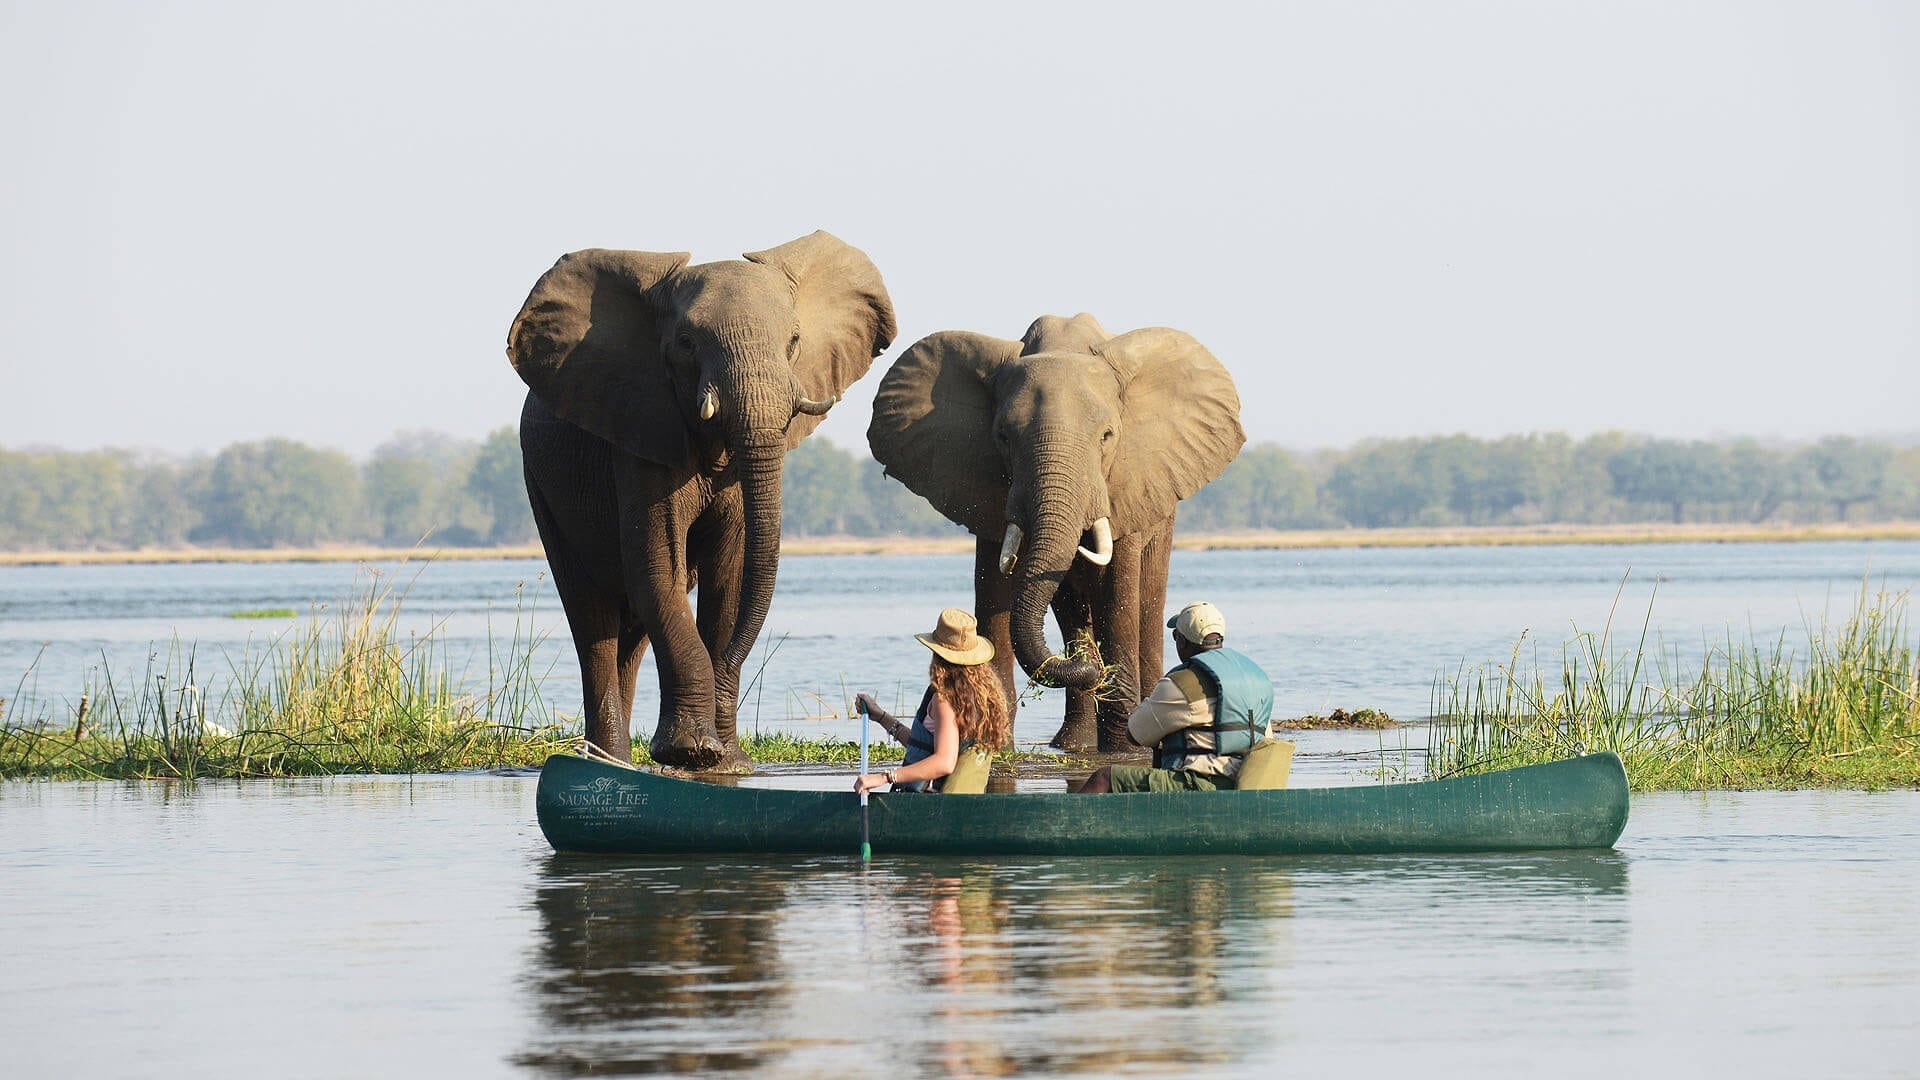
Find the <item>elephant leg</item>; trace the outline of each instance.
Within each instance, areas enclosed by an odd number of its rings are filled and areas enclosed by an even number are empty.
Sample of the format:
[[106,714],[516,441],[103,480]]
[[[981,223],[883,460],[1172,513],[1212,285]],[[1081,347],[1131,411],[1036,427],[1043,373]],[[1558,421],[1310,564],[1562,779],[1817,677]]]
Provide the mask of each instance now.
[[1163,671],[1164,651],[1168,631],[1165,625],[1167,588],[1173,542],[1174,518],[1169,517],[1153,534],[1142,554],[1139,581],[1139,684],[1143,696]]
[[632,524],[623,556],[629,583],[629,594],[654,645],[661,692],[660,717],[649,747],[657,763],[703,771],[719,763],[724,753],[714,729],[714,681],[712,663],[687,597],[694,580],[688,557],[687,532],[693,514],[675,506],[672,498],[661,498],[648,505],[626,507],[621,519]]
[[631,690],[645,639],[638,625],[638,615],[628,603],[622,573],[612,450],[607,443],[552,415],[539,399],[529,393],[523,408],[520,431],[524,475],[532,513],[567,620],[580,666],[583,696],[582,719],[585,739],[620,760],[631,760]]
[[[1077,567],[1064,577],[1051,602],[1051,606],[1062,635],[1064,651],[1099,664],[1105,664],[1102,647],[1094,633],[1091,586],[1081,568]],[[1063,721],[1050,744],[1059,749],[1078,751],[1094,749],[1097,743],[1095,724],[1098,706],[1096,691],[1067,688]]]
[[1105,662],[1113,668],[1099,697],[1098,749],[1103,752],[1114,752],[1134,748],[1126,722],[1141,698],[1142,673],[1138,631],[1140,620],[1140,568],[1146,540],[1140,533],[1115,538],[1112,560],[1101,579],[1093,608],[1094,633],[1101,642]]
[[621,693],[623,715],[628,718],[629,729],[633,708],[633,703],[638,671],[647,649],[648,639],[643,627],[636,623],[621,629],[618,641],[618,683]]
[[1017,716],[1019,690],[1015,683],[1015,658],[1011,637],[1012,578],[999,570],[1000,539],[976,536],[976,555],[974,572],[976,629],[992,643],[994,650],[993,666],[1000,679],[1008,705],[1010,721]]
[[631,691],[634,675],[626,669],[621,627],[625,613],[621,594],[602,587],[587,570],[587,559],[575,544],[570,542],[557,517],[539,491],[532,491],[530,503],[576,651],[580,669],[583,695],[582,714],[584,738],[607,754],[624,761],[631,761]]
[[[622,661],[619,609],[596,591],[571,590],[559,585],[562,604],[570,628],[581,672],[583,699],[583,732],[585,739],[605,753],[623,761],[631,761],[631,696],[621,690],[632,685]],[[563,576],[556,570],[556,586]]]
[[739,489],[734,487],[723,490],[697,523],[688,541],[698,583],[696,621],[713,669],[714,695],[713,727],[723,750],[721,760],[710,771],[747,775],[754,769],[738,742],[737,715],[742,664],[726,664],[723,654],[739,619],[744,551],[744,520]]

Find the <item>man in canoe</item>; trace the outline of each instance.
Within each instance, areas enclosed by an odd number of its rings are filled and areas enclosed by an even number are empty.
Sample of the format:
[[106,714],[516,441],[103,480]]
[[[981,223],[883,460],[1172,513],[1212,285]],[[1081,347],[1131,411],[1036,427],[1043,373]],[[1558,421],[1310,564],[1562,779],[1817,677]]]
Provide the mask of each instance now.
[[1154,750],[1154,767],[1115,765],[1097,769],[1077,791],[1089,793],[1233,789],[1245,754],[1267,734],[1273,705],[1272,680],[1247,656],[1225,647],[1226,627],[1224,616],[1209,602],[1187,604],[1169,623],[1180,664],[1169,670],[1128,718],[1131,739]]
[[961,749],[978,744],[995,751],[1011,745],[1011,718],[997,676],[989,664],[995,652],[991,641],[978,635],[975,617],[966,611],[950,608],[941,612],[933,633],[913,635],[934,654],[929,666],[930,684],[909,728],[884,711],[868,693],[856,695],[856,708],[877,722],[907,748],[901,768],[856,776],[855,792],[863,792],[888,784],[896,790],[932,791],[955,770]]

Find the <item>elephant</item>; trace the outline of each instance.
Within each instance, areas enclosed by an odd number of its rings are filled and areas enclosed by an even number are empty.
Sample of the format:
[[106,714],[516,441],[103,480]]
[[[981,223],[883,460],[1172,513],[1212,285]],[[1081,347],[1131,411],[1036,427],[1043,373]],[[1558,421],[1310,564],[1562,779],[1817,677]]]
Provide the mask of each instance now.
[[[1237,390],[1226,368],[1190,334],[1167,328],[1147,328],[1112,337],[1090,314],[1042,317],[1017,342],[965,331],[942,331],[923,338],[899,356],[879,385],[868,433],[870,449],[888,473],[975,535],[975,615],[996,648],[995,663],[1011,699],[1014,658],[1035,682],[1068,689],[1066,719],[1052,741],[1058,748],[1114,751],[1130,747],[1125,717],[1140,698],[1142,674],[1158,675],[1163,643],[1163,613],[1176,504],[1224,471],[1245,442]],[[1045,640],[1043,619],[1050,606],[1059,622],[1068,654],[1053,655]]]
[[[528,388],[520,424],[524,472],[533,513],[578,654],[586,739],[608,754],[627,761],[636,671],[650,641],[654,643],[662,701],[649,752],[660,764],[723,772],[751,772],[735,730],[741,666],[768,613],[778,571],[783,460],[896,336],[896,314],[879,272],[865,254],[823,231],[739,259],[689,265],[690,254],[588,248],[565,255],[537,281],[509,331],[507,353]],[[697,584],[697,617],[687,600]]]

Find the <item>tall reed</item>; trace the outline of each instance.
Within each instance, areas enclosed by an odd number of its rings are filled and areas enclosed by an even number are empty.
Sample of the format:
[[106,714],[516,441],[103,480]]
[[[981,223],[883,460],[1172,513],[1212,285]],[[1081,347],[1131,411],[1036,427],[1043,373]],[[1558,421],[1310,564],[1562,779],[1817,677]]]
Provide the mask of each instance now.
[[1920,663],[1907,624],[1909,592],[1875,592],[1864,582],[1848,616],[1836,623],[1823,616],[1805,623],[1806,643],[1797,651],[1782,637],[1765,644],[1728,635],[1690,663],[1679,649],[1648,641],[1652,602],[1632,647],[1615,646],[1612,614],[1600,634],[1581,633],[1561,647],[1557,673],[1543,669],[1537,654],[1523,661],[1524,635],[1506,663],[1464,669],[1436,683],[1427,764],[1429,776],[1439,777],[1548,760],[1599,749],[1620,753],[1636,788],[1675,788],[1920,784]]
[[482,676],[455,665],[440,625],[402,637],[399,620],[405,596],[397,575],[362,569],[353,594],[341,604],[316,606],[308,617],[264,643],[227,657],[226,676],[204,681],[194,649],[174,639],[164,657],[154,655],[140,681],[124,685],[105,662],[84,689],[72,723],[52,701],[13,707],[0,723],[0,776],[131,778],[320,775],[350,772],[418,772],[531,763],[572,747],[578,735],[550,722],[539,688],[545,672],[534,669],[541,639],[532,631],[533,600],[519,587],[511,635],[497,639],[490,617]]

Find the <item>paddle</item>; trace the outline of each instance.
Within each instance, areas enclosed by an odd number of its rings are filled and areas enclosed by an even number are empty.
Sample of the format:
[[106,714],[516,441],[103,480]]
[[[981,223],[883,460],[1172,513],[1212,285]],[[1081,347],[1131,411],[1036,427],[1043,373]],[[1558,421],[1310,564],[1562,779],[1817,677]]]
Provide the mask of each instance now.
[[[871,855],[869,824],[868,793],[863,787],[859,794],[861,825],[860,857],[863,863],[870,861]],[[862,717],[859,772],[862,777],[866,774],[869,762],[868,753],[869,716],[865,702],[856,700],[855,707]]]

